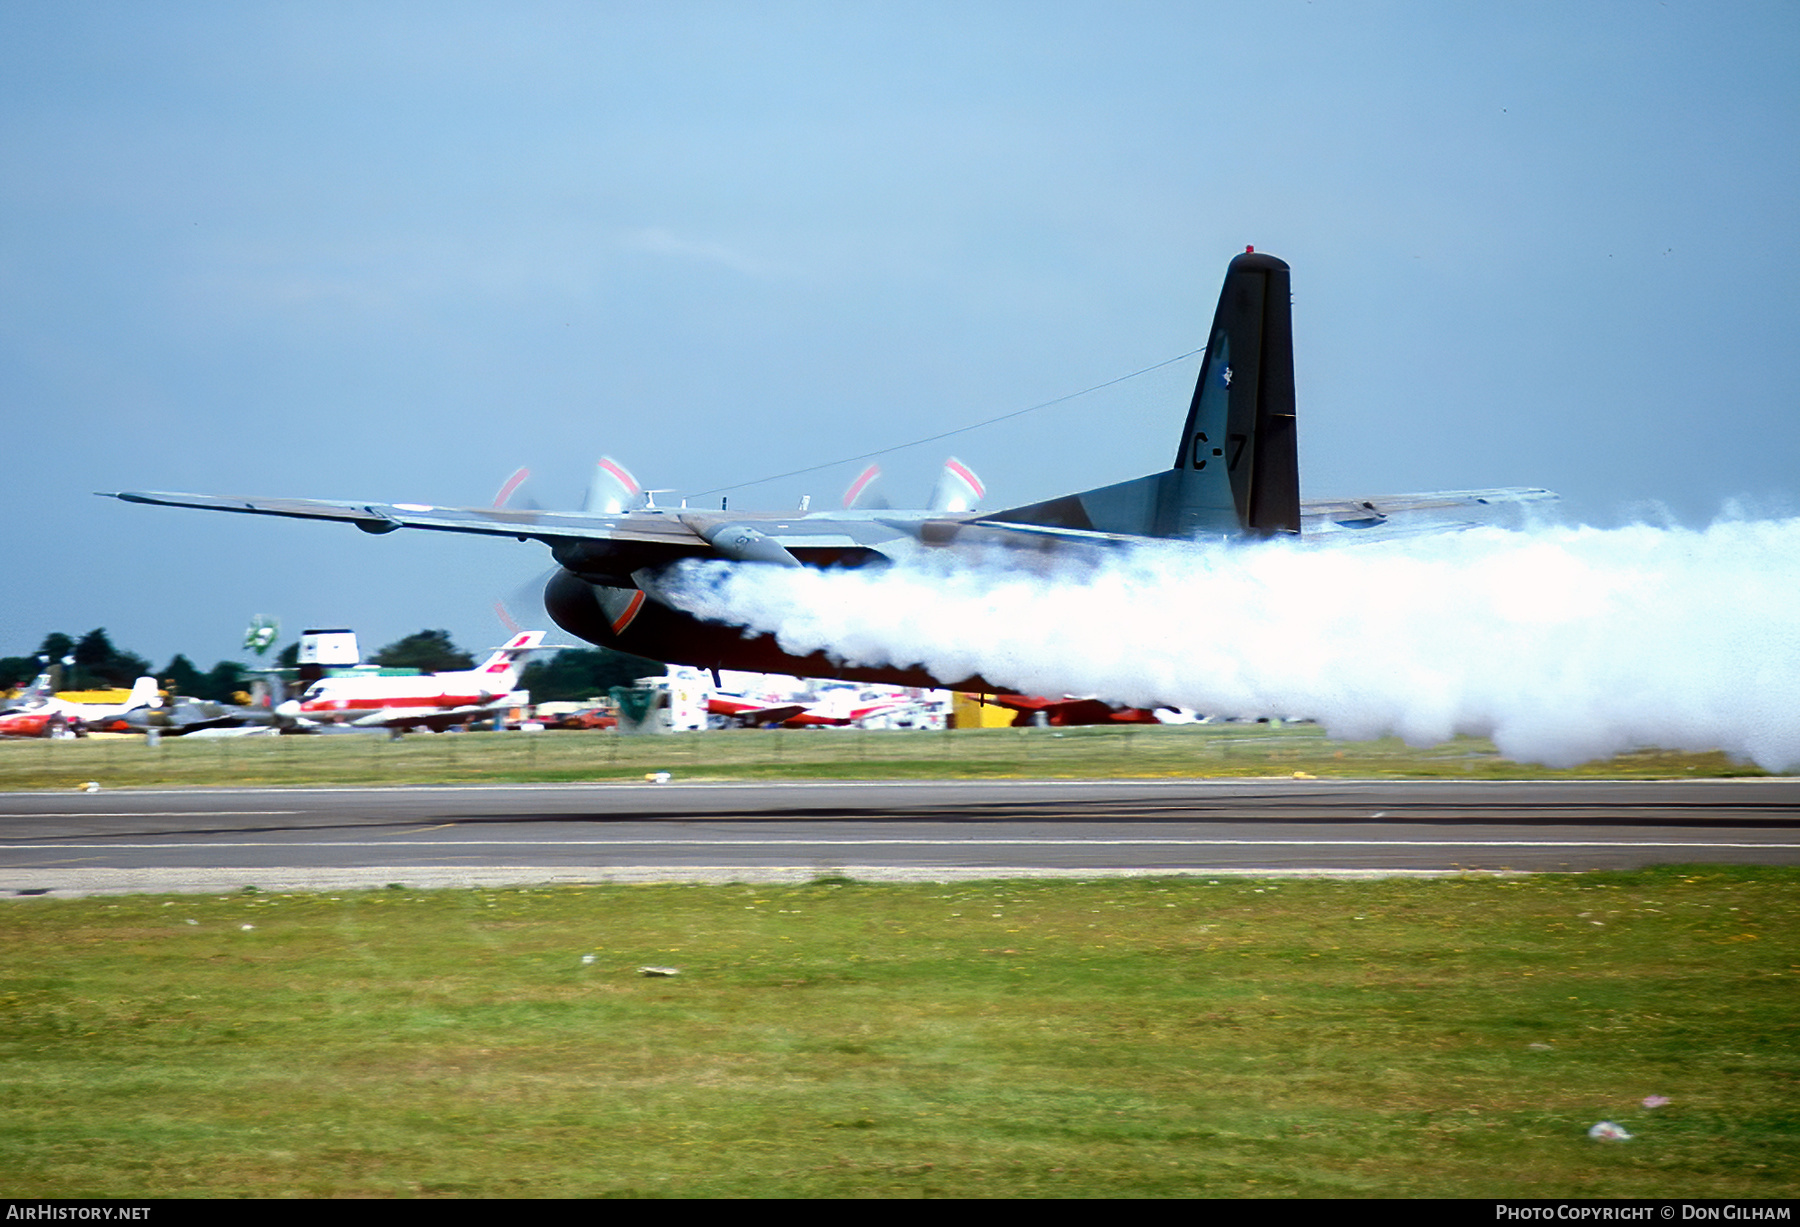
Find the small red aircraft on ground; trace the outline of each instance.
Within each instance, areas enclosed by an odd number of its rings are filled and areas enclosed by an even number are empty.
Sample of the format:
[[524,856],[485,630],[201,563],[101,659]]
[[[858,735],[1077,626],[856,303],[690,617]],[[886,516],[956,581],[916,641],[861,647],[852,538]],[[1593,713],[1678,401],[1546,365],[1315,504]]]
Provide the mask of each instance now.
[[157,682],[148,676],[138,678],[126,700],[117,704],[81,703],[58,697],[55,692],[50,671],[39,675],[31,687],[15,699],[0,701],[0,736],[19,737],[46,737],[62,735],[62,729],[81,733],[87,726],[97,727],[128,712],[154,704],[158,698]]
[[35,712],[10,712],[0,716],[0,737],[12,738],[23,737],[54,737],[67,735],[71,729],[70,721],[59,711],[47,710]]
[[1015,711],[1014,726],[1019,727],[1037,724],[1060,727],[1113,723],[1130,724],[1157,724],[1162,723],[1153,710],[1112,704],[1097,698],[1082,698],[1067,696],[1057,699],[1040,696],[997,694],[988,697],[985,702]]

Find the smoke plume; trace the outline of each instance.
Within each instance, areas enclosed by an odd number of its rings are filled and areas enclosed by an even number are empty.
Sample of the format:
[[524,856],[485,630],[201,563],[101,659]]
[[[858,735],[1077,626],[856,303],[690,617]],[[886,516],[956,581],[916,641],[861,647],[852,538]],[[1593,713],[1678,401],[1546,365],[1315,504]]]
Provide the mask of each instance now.
[[943,679],[979,676],[1024,693],[1091,695],[1136,706],[1177,705],[1220,716],[1314,717],[1335,737],[1362,739],[1393,733],[1418,746],[1465,734],[1486,736],[1513,759],[1565,766],[1639,747],[1725,751],[1775,771],[1800,767],[1800,524],[1797,520],[1722,520],[1703,530],[1658,527],[1499,529],[1340,547],[1278,540],[1247,546],[1146,545],[1047,573],[971,563],[943,552],[914,564],[859,571],[690,563],[668,576],[664,598],[696,615],[772,634],[792,654],[818,650],[863,665],[922,666]]

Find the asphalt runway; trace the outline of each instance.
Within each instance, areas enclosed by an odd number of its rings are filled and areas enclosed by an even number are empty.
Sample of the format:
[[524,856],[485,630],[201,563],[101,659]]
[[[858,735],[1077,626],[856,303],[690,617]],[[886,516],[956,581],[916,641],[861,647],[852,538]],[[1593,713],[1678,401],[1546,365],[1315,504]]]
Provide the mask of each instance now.
[[13,897],[147,891],[326,889],[401,883],[413,886],[656,880],[804,880],[825,872],[874,879],[952,880],[971,877],[1154,874],[1321,874],[1360,876],[1478,871],[1557,871],[1631,868],[1660,863],[1800,864],[1800,779],[1782,778],[1659,782],[1363,782],[1326,780],[555,785],[357,789],[242,789],[0,794],[0,890]]

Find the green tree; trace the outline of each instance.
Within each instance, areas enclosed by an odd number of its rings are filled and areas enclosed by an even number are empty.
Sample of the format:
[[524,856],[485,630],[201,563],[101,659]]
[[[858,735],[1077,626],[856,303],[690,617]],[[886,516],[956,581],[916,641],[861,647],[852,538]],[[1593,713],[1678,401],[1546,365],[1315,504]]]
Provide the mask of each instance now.
[[250,682],[245,665],[234,661],[219,661],[204,677],[192,697],[227,703],[241,701],[236,697],[241,693],[247,695],[250,689]]
[[137,678],[153,674],[151,662],[135,653],[119,652],[114,658],[111,670],[105,677],[112,685],[128,687],[135,683]]
[[29,685],[40,671],[39,662],[35,656],[23,656],[19,657],[0,657],[0,691],[10,690]]
[[534,660],[524,669],[519,686],[531,692],[533,702],[572,701],[604,696],[613,686],[630,686],[636,678],[661,674],[665,666],[659,662],[605,648],[560,650],[545,660]]
[[117,652],[103,628],[96,628],[85,635],[76,643],[72,652],[76,669],[91,676],[111,662]]
[[91,686],[96,685],[128,687],[139,677],[151,672],[149,662],[132,653],[119,650],[111,642],[104,628],[96,628],[85,635],[74,645],[72,652],[75,662],[72,681],[76,686]]
[[198,669],[185,655],[177,654],[159,675],[163,684],[171,693],[193,697],[201,697],[200,690],[207,686],[207,675]]
[[447,629],[421,631],[385,646],[371,658],[373,663],[386,668],[415,668],[425,672],[439,672],[474,668],[473,657],[454,646]]

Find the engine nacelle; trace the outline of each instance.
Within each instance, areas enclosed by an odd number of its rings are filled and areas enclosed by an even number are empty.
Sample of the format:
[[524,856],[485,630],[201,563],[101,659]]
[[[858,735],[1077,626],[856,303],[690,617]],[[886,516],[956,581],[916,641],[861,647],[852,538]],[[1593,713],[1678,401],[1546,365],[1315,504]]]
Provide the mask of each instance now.
[[[633,573],[646,567],[666,565],[677,557],[667,545],[647,545],[636,542],[593,539],[558,542],[552,550],[553,557],[567,571],[592,583],[631,587]],[[712,556],[712,551],[696,542],[689,557]]]
[[739,627],[705,622],[659,602],[641,589],[589,583],[581,576],[562,569],[549,581],[544,594],[545,608],[558,626],[587,642],[654,660],[693,667],[863,681],[899,685],[993,692],[996,688],[977,677],[950,681],[938,680],[921,669],[846,665],[817,652],[802,657],[783,652],[772,636],[752,633]]

